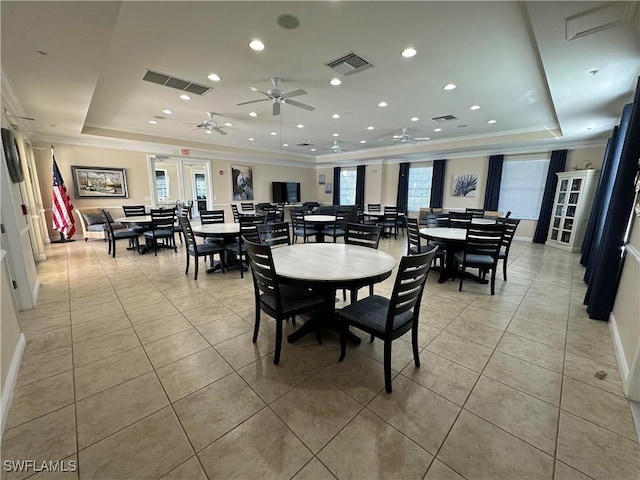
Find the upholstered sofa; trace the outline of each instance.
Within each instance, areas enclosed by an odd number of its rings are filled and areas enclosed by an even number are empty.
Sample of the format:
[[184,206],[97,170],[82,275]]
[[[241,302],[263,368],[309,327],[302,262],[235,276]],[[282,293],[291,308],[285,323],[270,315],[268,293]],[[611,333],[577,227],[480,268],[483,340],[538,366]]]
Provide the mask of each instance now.
[[101,208],[76,208],[75,211],[80,220],[85,241],[89,239],[102,239],[106,241],[107,237],[107,227],[105,223],[109,221],[115,230],[128,228],[126,226],[118,223],[114,223],[113,219],[107,210],[107,217],[106,219]]

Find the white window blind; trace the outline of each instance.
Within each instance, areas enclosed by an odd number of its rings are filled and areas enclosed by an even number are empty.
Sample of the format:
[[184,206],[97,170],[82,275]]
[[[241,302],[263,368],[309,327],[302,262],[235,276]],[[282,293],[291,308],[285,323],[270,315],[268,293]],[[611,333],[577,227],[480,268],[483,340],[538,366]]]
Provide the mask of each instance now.
[[408,198],[408,211],[415,212],[419,211],[420,207],[427,207],[430,205],[430,201],[433,167],[429,166],[410,166],[409,173]]
[[499,203],[499,211],[505,213],[511,211],[514,218],[538,220],[549,164],[549,159],[540,159],[538,160],[505,160],[503,164]]
[[169,178],[166,170],[162,169],[156,169],[155,173],[156,179],[156,190],[158,198],[163,200],[169,198]]
[[340,174],[340,205],[355,205],[356,179],[357,173],[356,169],[346,169],[342,168]]

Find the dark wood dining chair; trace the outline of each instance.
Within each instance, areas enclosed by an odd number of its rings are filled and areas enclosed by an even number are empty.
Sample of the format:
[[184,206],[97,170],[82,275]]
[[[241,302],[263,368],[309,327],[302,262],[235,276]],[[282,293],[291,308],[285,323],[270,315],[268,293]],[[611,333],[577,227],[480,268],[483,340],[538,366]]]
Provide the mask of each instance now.
[[[381,226],[356,223],[347,223],[346,233],[344,239],[345,244],[361,246],[376,249],[378,248],[382,230]],[[350,298],[353,303],[357,298],[357,289],[352,289],[350,292]],[[369,294],[373,296],[374,290],[374,285],[373,283],[369,285]],[[343,289],[343,299],[346,299],[346,290]]]
[[430,251],[437,247],[436,253],[434,257],[434,263],[439,260],[440,269],[444,267],[444,256],[445,254],[444,247],[434,242],[430,241],[423,245],[419,230],[420,228],[418,218],[406,218],[407,226],[407,255],[414,255],[421,254],[427,251]]
[[289,224],[285,222],[278,223],[266,224],[256,226],[259,236],[260,244],[269,246],[282,245],[291,245],[291,241]]
[[325,236],[333,238],[333,243],[336,243],[338,238],[344,238],[346,234],[346,230],[348,221],[348,212],[346,215],[342,212],[336,212],[335,221],[325,227],[323,232]]
[[397,239],[398,221],[398,212],[397,207],[393,206],[385,206],[382,219],[377,223],[382,229],[382,233],[386,234],[388,229],[388,234],[389,236],[393,233],[395,239]]
[[472,218],[483,218],[485,214],[485,209],[479,208],[466,208],[464,213],[470,213],[472,214]]
[[253,203],[249,202],[241,202],[240,204],[242,212],[243,211],[254,211],[255,209],[255,207]]
[[114,229],[112,222],[107,221],[110,217],[106,210],[102,209],[105,221],[105,225],[107,234],[108,248],[108,252],[114,259],[116,256],[116,244],[118,240],[127,239],[132,247],[138,250],[139,246],[139,239],[140,233],[129,229]]
[[186,265],[185,274],[188,274],[190,265],[190,257],[193,256],[195,261],[194,276],[194,280],[198,279],[199,261],[199,257],[209,257],[212,261],[215,254],[219,254],[221,263],[223,262],[224,246],[217,243],[204,243],[198,244],[187,215],[177,217],[185,238],[186,250]]
[[174,226],[176,221],[176,217],[174,209],[153,209],[151,212],[151,229],[145,232],[144,234],[148,243],[152,245],[154,249],[154,255],[157,255],[158,246],[161,244],[166,247],[171,248],[177,253],[177,248],[175,238]]
[[244,215],[239,217],[239,234],[236,242],[225,245],[225,249],[227,257],[227,264],[229,255],[232,255],[238,258],[240,265],[241,278],[243,278],[244,270],[243,263],[246,258],[246,248],[244,244],[245,237],[259,244],[259,237],[257,229],[257,226],[263,224],[266,217],[254,215]]
[[395,280],[393,290],[390,298],[374,295],[365,298],[349,305],[337,311],[336,316],[341,327],[340,332],[340,340],[341,350],[339,361],[343,361],[346,354],[346,343],[348,326],[352,326],[370,334],[374,338],[381,338],[384,342],[384,376],[385,388],[388,393],[392,393],[391,364],[392,342],[411,331],[411,336],[414,362],[416,367],[420,366],[418,347],[418,325],[421,300],[429,269],[438,248],[434,249],[428,252],[415,255],[402,257]]
[[303,211],[299,210],[292,210],[290,216],[291,214],[291,220],[294,239],[294,243],[296,243],[298,237],[302,237],[304,242],[306,243],[309,237],[315,236],[319,233],[317,230],[307,224],[304,220],[304,215]]
[[[202,225],[215,224],[220,224],[225,223],[225,210],[206,210],[200,212],[200,219]],[[205,243],[213,243],[224,244],[226,240],[222,237],[205,237]]]
[[232,214],[233,214],[234,222],[237,223],[239,222],[239,215],[238,206],[235,204],[231,204]]
[[467,229],[464,249],[453,254],[454,262],[460,269],[460,280],[459,291],[462,291],[462,287],[465,274],[467,268],[478,268],[480,273],[484,275],[487,272],[491,271],[491,295],[495,295],[495,281],[499,252],[501,247],[505,229],[504,225],[482,225],[470,224]]
[[261,310],[276,320],[276,331],[274,363],[279,365],[283,333],[283,321],[289,318],[323,308],[324,304],[324,297],[305,287],[298,287],[281,285],[276,274],[270,246],[258,244],[245,238],[244,242],[253,278],[255,303],[255,318],[253,338],[253,343],[256,343],[259,331]]
[[503,279],[507,282],[507,267],[510,248],[515,235],[515,232],[520,222],[520,219],[504,218],[499,218],[495,221],[499,225],[503,225],[505,230],[501,248],[499,254],[498,259],[503,261]]
[[472,213],[453,212],[449,212],[448,217],[448,226],[451,228],[467,228],[471,224],[473,217]]

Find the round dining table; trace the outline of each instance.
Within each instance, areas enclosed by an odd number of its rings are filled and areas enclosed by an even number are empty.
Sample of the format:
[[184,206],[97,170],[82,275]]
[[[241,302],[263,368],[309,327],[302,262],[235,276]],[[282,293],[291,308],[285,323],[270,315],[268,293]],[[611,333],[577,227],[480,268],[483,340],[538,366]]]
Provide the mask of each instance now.
[[[288,342],[293,342],[309,333],[316,332],[318,328],[318,322],[322,322],[322,326],[328,326],[337,330],[335,322],[335,295],[337,289],[353,289],[380,282],[389,277],[396,264],[395,257],[373,248],[337,243],[305,243],[273,248],[272,253],[276,273],[283,284],[301,286],[312,288],[325,297],[325,307],[322,318],[314,317],[288,336]],[[353,343],[360,344],[360,338],[352,334],[348,337]]]
[[[192,230],[195,236],[210,238],[222,238],[224,244],[234,241],[240,232],[240,223],[212,223],[214,224],[196,225],[192,225]],[[225,264],[218,263],[211,266],[205,273],[212,273],[218,270],[224,271]],[[241,264],[239,268],[243,268]]]
[[304,215],[304,219],[305,223],[312,224],[317,231],[316,238],[316,242],[320,243],[324,242],[324,231],[326,227],[332,224],[336,221],[336,215],[314,214],[308,214]]

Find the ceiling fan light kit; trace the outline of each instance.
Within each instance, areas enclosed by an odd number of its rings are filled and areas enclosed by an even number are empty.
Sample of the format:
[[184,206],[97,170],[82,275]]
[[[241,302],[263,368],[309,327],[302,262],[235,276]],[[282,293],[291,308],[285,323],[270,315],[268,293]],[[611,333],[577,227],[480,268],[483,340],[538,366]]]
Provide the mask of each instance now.
[[303,89],[298,89],[287,93],[283,93],[280,88],[280,83],[282,79],[278,77],[272,77],[271,80],[273,86],[274,87],[266,91],[260,90],[254,87],[248,87],[253,91],[261,94],[267,97],[267,98],[238,103],[237,106],[267,101],[271,101],[273,105],[272,110],[272,114],[275,116],[280,115],[281,111],[281,105],[284,104],[291,105],[311,111],[315,110],[315,107],[295,100],[291,100],[291,98],[307,94],[307,92]]

